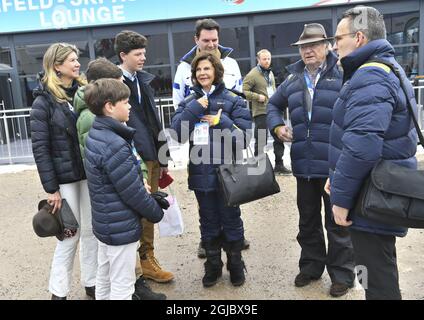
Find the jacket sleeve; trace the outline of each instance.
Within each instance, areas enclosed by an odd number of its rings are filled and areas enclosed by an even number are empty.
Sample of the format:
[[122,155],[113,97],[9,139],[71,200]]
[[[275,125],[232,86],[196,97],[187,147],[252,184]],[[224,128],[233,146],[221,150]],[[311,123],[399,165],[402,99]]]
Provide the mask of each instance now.
[[183,63],[180,63],[177,68],[174,79],[172,92],[173,102],[174,108],[177,109],[179,105],[184,99],[185,82],[184,81],[185,73],[185,69]]
[[331,181],[331,202],[336,205],[348,209],[353,208],[355,199],[359,192],[363,182],[378,160],[381,158],[384,140],[384,135],[390,124],[393,110],[395,103],[393,84],[388,79],[387,74],[383,71],[368,69],[366,73],[362,70],[357,70],[357,78],[355,82],[351,81],[352,87],[350,96],[346,106],[346,111],[344,119],[344,132],[342,138],[342,152],[336,164],[336,168]]
[[111,153],[104,159],[105,163],[104,167],[107,174],[116,191],[122,200],[127,205],[141,216],[153,223],[159,222],[163,216],[163,212],[155,200],[149,195],[144,187],[144,183],[138,173],[138,169],[135,163],[133,155],[129,145],[118,142],[115,142],[111,147]]
[[34,101],[30,115],[30,119],[31,137],[33,154],[41,182],[45,191],[52,194],[59,190],[59,183],[55,172],[51,155],[51,134],[49,122],[50,122],[50,117],[48,101],[39,96]]
[[253,90],[255,86],[255,77],[252,71],[248,73],[244,79],[243,82],[242,88],[247,100],[252,102],[253,101],[258,101],[259,94],[253,91]]
[[235,89],[240,92],[242,92],[243,79],[242,78],[239,66],[236,60],[234,60],[234,72],[236,80],[236,83],[234,89]]
[[278,139],[275,134],[274,131],[275,128],[281,125],[285,125],[283,118],[283,114],[284,110],[288,107],[288,98],[286,92],[286,90],[289,79],[286,79],[282,84],[278,86],[277,90],[271,97],[267,105],[267,125],[270,132],[272,136],[276,139]]
[[195,124],[200,121],[200,117],[201,118],[205,111],[201,104],[195,99],[193,99],[188,102],[187,103],[187,99],[181,102],[178,108],[172,117],[171,122],[171,129],[173,129],[175,133],[177,141],[181,143],[185,143],[189,138],[191,133],[194,129]]

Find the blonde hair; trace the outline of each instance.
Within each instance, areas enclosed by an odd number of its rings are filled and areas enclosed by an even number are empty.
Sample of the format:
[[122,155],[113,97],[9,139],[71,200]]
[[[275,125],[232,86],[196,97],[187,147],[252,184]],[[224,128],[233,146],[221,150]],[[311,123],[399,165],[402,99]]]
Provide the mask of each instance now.
[[259,60],[261,54],[263,53],[267,53],[271,54],[271,52],[269,50],[265,49],[261,49],[261,50],[257,52],[256,56]]
[[[52,94],[58,102],[72,101],[72,97],[69,97],[63,87],[61,86],[63,83],[56,71],[55,66],[63,64],[69,55],[73,52],[79,55],[79,49],[74,45],[66,43],[55,43],[50,46],[45,53],[43,59],[43,63],[44,75],[42,79],[42,82],[45,86]],[[85,79],[81,75],[76,80],[80,86],[87,84]]]

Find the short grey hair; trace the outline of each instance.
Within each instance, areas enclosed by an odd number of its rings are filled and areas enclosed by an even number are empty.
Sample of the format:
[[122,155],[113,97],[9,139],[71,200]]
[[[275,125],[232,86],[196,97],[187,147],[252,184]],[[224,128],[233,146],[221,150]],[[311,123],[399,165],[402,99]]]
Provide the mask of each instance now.
[[363,32],[367,39],[370,41],[381,39],[386,39],[386,29],[383,15],[376,9],[372,7],[366,6],[358,6],[348,10],[343,13],[342,19],[348,18],[350,22],[350,32],[355,33],[359,31]]

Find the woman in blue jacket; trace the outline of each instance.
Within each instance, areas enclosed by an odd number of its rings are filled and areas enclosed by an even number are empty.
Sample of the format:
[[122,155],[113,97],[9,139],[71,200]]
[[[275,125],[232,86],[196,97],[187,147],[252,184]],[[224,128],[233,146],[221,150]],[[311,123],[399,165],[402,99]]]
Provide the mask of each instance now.
[[219,59],[207,52],[198,56],[193,60],[191,69],[194,93],[181,102],[172,119],[172,128],[176,131],[178,142],[184,142],[188,139],[189,134],[194,136],[190,140],[190,152],[189,175],[188,181],[189,189],[194,190],[199,206],[201,238],[206,252],[205,273],[202,282],[205,287],[209,287],[215,284],[222,273],[221,248],[227,252],[227,268],[230,272],[231,283],[235,286],[241,286],[245,280],[244,270],[245,266],[241,256],[244,239],[243,223],[239,207],[226,207],[218,186],[216,171],[220,164],[224,164],[224,155],[227,162],[238,155],[244,147],[245,131],[251,127],[251,116],[242,99],[234,95],[227,90],[223,82],[223,67]]

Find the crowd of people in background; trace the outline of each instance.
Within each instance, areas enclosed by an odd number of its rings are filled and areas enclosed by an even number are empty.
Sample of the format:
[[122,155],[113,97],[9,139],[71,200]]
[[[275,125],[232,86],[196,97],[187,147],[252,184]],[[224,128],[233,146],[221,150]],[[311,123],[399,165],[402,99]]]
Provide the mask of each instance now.
[[[264,48],[257,52],[257,64],[243,79],[237,61],[230,57],[233,49],[219,45],[220,25],[212,19],[197,20],[194,36],[195,46],[183,56],[175,74],[172,93],[175,110],[170,125],[179,143],[189,141],[188,188],[194,191],[199,210],[200,241],[197,256],[206,258],[202,283],[205,288],[214,286],[223,273],[222,249],[226,254],[226,266],[233,286],[242,286],[246,280],[242,252],[251,245],[245,238],[240,206],[226,207],[218,182],[217,169],[225,160],[227,146],[217,131],[231,133],[229,158],[237,161],[250,138],[250,131],[254,125],[255,157],[265,152],[269,132],[274,140],[275,174],[293,175],[296,179],[299,226],[297,240],[300,246],[299,272],[293,279],[295,287],[303,287],[320,278],[326,268],[331,280],[330,296],[344,296],[354,285],[356,265],[364,266],[368,272],[365,288],[366,299],[401,299],[396,258],[396,237],[406,236],[407,229],[383,224],[355,215],[352,210],[364,179],[381,158],[415,169],[417,137],[406,107],[407,98],[415,103],[412,87],[408,87],[411,96],[405,97],[400,86],[400,80],[385,66],[384,61],[400,67],[394,57],[394,49],[387,40],[383,16],[375,8],[360,6],[344,12],[333,37],[329,37],[321,24],[312,22],[305,25],[298,41],[291,45],[299,48],[300,60],[286,67],[287,75],[282,84],[276,87],[270,51]],[[119,66],[102,57],[90,62],[84,77],[80,69],[78,49],[73,44],[55,43],[46,50],[31,113],[31,136],[34,156],[41,182],[53,213],[61,209],[62,199],[66,199],[80,226],[76,234],[57,242],[50,271],[49,290],[54,300],[65,300],[69,294],[76,251],[80,243],[81,283],[90,298],[102,300],[164,300],[166,295],[152,291],[146,279],[161,283],[169,283],[179,276],[163,268],[155,256],[154,225],[162,219],[166,207],[157,192],[159,181],[168,171],[169,150],[154,100],[153,75],[143,70],[148,48],[147,38],[135,31],[125,30],[116,34],[114,46]],[[283,163],[284,143],[290,144],[291,171]],[[321,213],[323,204],[326,235],[325,240]],[[278,194],[269,200],[278,202]],[[383,62],[372,62],[377,57]],[[203,160],[194,159],[193,154]]]

